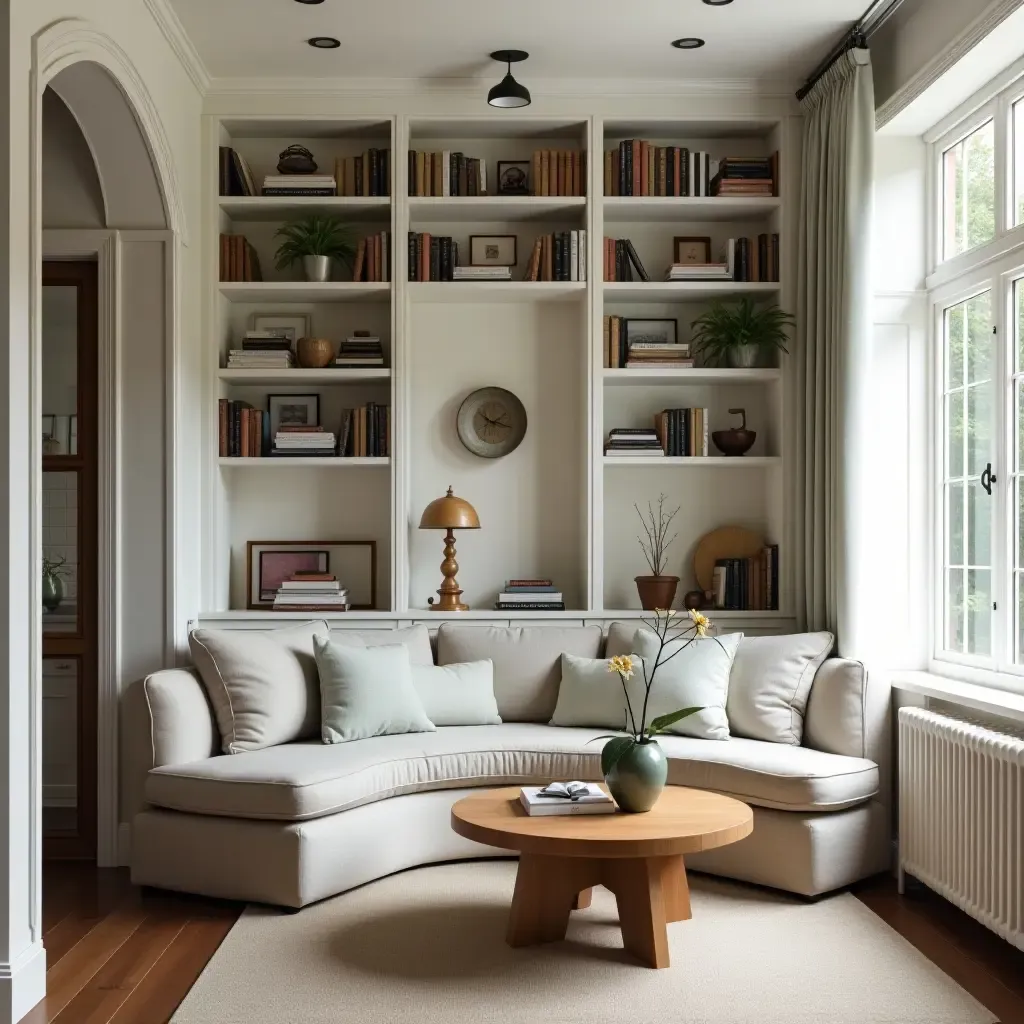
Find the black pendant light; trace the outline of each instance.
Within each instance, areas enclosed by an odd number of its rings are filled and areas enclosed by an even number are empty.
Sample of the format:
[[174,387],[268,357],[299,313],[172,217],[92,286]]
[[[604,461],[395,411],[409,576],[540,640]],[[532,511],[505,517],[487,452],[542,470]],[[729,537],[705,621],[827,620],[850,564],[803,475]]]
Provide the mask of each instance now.
[[496,50],[489,55],[495,60],[508,65],[508,71],[505,77],[488,92],[488,105],[504,108],[524,107],[531,103],[531,97],[527,88],[516,81],[511,74],[511,63],[524,61],[528,58],[529,54],[523,50]]

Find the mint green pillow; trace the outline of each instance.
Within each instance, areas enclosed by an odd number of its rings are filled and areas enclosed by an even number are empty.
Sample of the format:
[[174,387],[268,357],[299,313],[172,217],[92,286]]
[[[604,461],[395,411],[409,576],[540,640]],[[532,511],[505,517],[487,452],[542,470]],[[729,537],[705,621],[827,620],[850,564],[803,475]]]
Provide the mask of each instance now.
[[[556,706],[549,725],[563,727],[597,727],[621,730],[628,727],[625,694],[620,676],[609,669],[609,659],[591,659],[563,653],[561,657],[561,678]],[[639,718],[642,708],[644,691],[642,662],[638,657],[634,661],[635,673],[625,685],[635,715]]]
[[436,731],[413,685],[408,648],[403,643],[363,648],[344,646],[332,643],[325,637],[313,636],[313,647],[320,679],[322,725],[321,734],[324,743],[344,742],[383,735]]

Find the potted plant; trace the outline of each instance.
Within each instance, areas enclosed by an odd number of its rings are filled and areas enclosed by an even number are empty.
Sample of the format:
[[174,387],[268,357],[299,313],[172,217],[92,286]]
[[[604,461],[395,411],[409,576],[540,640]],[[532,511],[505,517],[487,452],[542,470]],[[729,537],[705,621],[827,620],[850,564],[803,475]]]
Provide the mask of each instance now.
[[281,270],[301,261],[308,281],[323,282],[330,279],[332,259],[350,266],[355,252],[355,246],[352,230],[333,215],[312,214],[302,219],[282,226],[274,235],[283,239],[276,252],[276,267]]
[[744,297],[735,303],[719,300],[714,301],[706,312],[691,323],[694,330],[692,339],[695,349],[709,365],[749,368],[761,365],[776,351],[786,352],[787,332],[795,321],[793,316],[776,305],[760,307],[749,297]]
[[64,597],[63,579],[67,576],[66,559],[62,557],[51,559],[44,556],[42,566],[42,603],[44,608],[51,613],[56,611]]
[[667,550],[676,537],[675,532],[669,537],[669,530],[674,519],[680,510],[678,506],[668,513],[665,508],[666,494],[660,494],[656,511],[649,501],[646,514],[640,510],[638,505],[634,505],[644,529],[644,535],[637,538],[651,571],[651,575],[637,576],[635,580],[642,608],[648,610],[672,607],[680,577],[664,574],[667,563]]
[[[707,636],[711,621],[697,610],[690,610],[687,619],[670,610],[658,609],[653,621],[642,620],[659,638],[658,652],[653,662],[630,655],[609,658],[609,671],[619,674],[625,701],[625,735],[610,737],[602,750],[602,773],[611,795],[620,809],[632,813],[648,811],[654,806],[665,785],[667,777],[667,758],[655,738],[678,722],[702,710],[698,707],[685,708],[647,720],[650,695],[659,668],[695,642],[709,640],[721,645],[717,638]],[[637,672],[641,673],[642,691],[633,683],[634,700],[630,700],[630,681]],[[666,647],[671,644],[676,648],[666,655]]]

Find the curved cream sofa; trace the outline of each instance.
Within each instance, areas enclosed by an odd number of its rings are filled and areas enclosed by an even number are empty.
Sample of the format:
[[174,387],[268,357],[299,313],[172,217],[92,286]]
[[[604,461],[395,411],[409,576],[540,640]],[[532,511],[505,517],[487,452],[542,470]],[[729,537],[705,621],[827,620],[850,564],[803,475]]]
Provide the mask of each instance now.
[[[448,826],[451,803],[477,788],[543,782],[558,778],[600,779],[598,730],[546,726],[557,690],[557,652],[561,650],[601,652],[606,647],[599,627],[442,627],[438,651],[443,661],[447,630],[459,630],[458,639],[495,663],[495,690],[503,725],[440,727],[436,732],[389,736],[331,745],[307,740],[234,755],[220,755],[220,738],[203,686],[192,670],[158,671],[130,688],[124,699],[124,801],[138,808],[131,825],[131,872],[134,883],[297,908],[402,869],[433,862],[510,854],[460,838]],[[805,715],[803,746],[739,738],[716,742],[671,735],[660,740],[669,758],[669,784],[716,790],[742,799],[754,807],[754,832],[740,843],[686,858],[691,868],[814,896],[886,869],[889,862],[887,687],[871,684],[860,663],[829,658],[816,672]],[[606,646],[611,653],[627,644],[634,626],[612,625]],[[387,640],[387,632],[377,632],[371,641]]]

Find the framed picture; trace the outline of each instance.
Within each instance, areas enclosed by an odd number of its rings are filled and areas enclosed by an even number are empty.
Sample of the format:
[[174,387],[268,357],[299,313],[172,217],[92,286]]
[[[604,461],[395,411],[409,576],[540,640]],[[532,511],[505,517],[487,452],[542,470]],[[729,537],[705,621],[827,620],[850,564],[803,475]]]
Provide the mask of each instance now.
[[497,161],[498,179],[498,195],[530,195],[529,176],[531,161]]
[[474,266],[501,266],[514,267],[517,262],[517,235],[470,235],[470,263]]
[[311,317],[307,314],[284,313],[280,314],[270,313],[254,313],[251,319],[252,330],[267,331],[273,331],[283,337],[287,338],[294,344],[299,338],[312,336]]
[[320,394],[267,394],[267,409],[270,416],[270,430],[271,436],[275,435],[281,426],[302,426],[315,427],[320,425]]
[[678,236],[674,238],[673,253],[673,263],[678,264],[688,264],[695,265],[712,263],[711,250],[712,242],[710,237],[702,236]]
[[640,343],[653,343],[664,345],[677,343],[677,319],[630,319],[626,318],[625,323],[626,338],[627,344]]
[[372,540],[344,540],[340,541],[249,541],[246,546],[247,583],[246,590],[247,609],[255,610],[272,608],[277,591],[283,581],[298,572],[325,572],[334,574],[348,592],[350,607],[354,610],[374,610],[377,602],[377,565],[376,542]]

